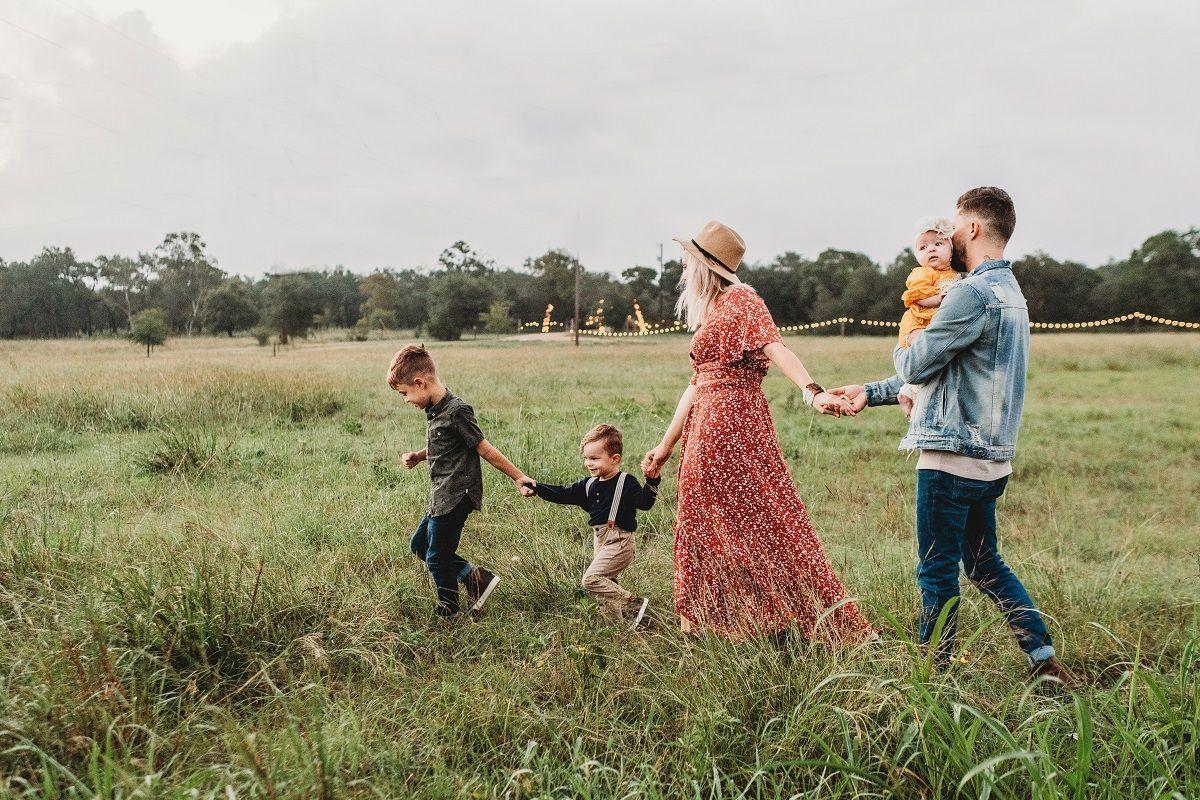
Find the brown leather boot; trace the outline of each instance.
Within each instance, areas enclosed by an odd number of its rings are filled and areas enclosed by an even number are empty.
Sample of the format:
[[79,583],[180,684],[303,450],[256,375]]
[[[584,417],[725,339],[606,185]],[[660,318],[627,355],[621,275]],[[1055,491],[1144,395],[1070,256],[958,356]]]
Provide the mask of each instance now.
[[1079,682],[1056,658],[1050,657],[1035,664],[1031,667],[1029,676],[1031,681],[1041,677],[1045,677],[1058,682],[1065,691],[1073,691],[1079,688]]

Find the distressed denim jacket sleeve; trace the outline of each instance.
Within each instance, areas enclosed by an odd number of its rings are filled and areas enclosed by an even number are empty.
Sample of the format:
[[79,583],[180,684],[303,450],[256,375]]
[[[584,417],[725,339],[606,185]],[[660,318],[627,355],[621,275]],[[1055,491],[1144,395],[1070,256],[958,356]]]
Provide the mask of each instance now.
[[920,333],[913,337],[909,348],[896,347],[893,358],[898,377],[908,383],[918,384],[926,382],[943,370],[957,354],[975,342],[982,334],[987,306],[986,301],[975,287],[968,284],[960,284],[948,292],[932,323]]
[[868,406],[895,405],[898,401],[898,393],[904,382],[897,374],[889,378],[867,383],[865,387],[867,395]]
[[869,406],[896,405],[898,393],[904,383],[923,383],[943,369],[958,352],[967,347],[979,337],[984,321],[986,304],[974,287],[964,286],[948,294],[933,322],[913,338],[910,348],[896,347],[893,356],[897,374],[889,378],[865,384]]

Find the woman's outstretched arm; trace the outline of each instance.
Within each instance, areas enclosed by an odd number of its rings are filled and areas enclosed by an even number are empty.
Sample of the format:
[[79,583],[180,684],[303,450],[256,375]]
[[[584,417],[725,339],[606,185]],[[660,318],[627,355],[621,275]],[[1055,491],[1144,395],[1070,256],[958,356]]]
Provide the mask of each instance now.
[[[802,389],[814,382],[812,377],[798,357],[787,347],[778,341],[765,345],[764,352],[789,380]],[[827,392],[820,392],[812,399],[812,406],[823,413],[838,416],[845,414],[853,416],[855,412],[851,403],[843,397],[835,396]]]
[[647,475],[656,476],[661,468],[670,457],[676,444],[680,439],[685,421],[692,404],[696,387],[690,383],[682,393],[673,417],[658,445],[647,453],[642,463],[643,468]]

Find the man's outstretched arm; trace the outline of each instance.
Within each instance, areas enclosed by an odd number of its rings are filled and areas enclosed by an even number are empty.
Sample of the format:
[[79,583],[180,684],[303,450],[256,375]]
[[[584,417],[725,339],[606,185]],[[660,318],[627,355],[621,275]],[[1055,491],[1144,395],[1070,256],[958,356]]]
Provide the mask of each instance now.
[[953,288],[947,295],[930,325],[911,339],[909,348],[897,347],[892,356],[897,373],[896,379],[915,384],[924,383],[938,374],[958,353],[971,345],[982,334],[986,305],[978,289],[970,285],[961,285]]
[[947,294],[939,312],[929,326],[911,338],[910,348],[897,347],[892,355],[897,374],[889,378],[862,385],[848,385],[831,390],[831,394],[847,397],[857,412],[868,406],[893,405],[897,403],[899,390],[906,383],[924,383],[938,374],[957,354],[975,341],[982,332],[986,305],[977,289],[964,285]]
[[899,390],[904,383],[897,375],[886,379],[869,383],[865,385],[847,385],[829,390],[830,394],[843,397],[849,400],[856,413],[869,406],[896,404]]
[[889,378],[868,383],[864,388],[867,398],[866,402],[867,406],[895,405],[898,401],[898,393],[904,382],[897,374]]

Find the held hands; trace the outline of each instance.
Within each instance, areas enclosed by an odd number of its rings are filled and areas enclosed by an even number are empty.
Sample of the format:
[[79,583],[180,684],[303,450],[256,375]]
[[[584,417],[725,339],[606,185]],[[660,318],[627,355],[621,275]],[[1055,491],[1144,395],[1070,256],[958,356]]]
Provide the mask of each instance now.
[[514,483],[521,494],[526,497],[531,497],[535,495],[534,487],[537,485],[537,481],[526,475],[523,475],[518,478],[514,479]]
[[405,468],[410,470],[426,459],[423,452],[419,451],[405,452],[401,457],[401,460]]
[[865,387],[861,385],[848,385],[829,390],[828,394],[842,398],[848,402],[855,413],[859,412],[866,408],[867,404],[867,393]]
[[661,468],[671,457],[673,448],[661,443],[647,453],[641,463],[641,468],[645,477],[659,477],[661,472]]
[[846,398],[837,394],[836,390],[821,392],[813,397],[812,407],[823,414],[839,417],[843,415],[854,416],[857,412],[852,402]]

